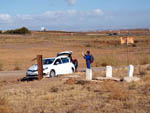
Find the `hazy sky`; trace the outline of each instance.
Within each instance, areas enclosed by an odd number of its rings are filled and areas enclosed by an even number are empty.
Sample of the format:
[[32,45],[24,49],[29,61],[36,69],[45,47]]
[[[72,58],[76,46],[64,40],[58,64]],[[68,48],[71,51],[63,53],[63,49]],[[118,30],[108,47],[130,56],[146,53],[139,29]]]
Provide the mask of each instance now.
[[41,27],[44,27],[49,30],[70,30],[70,31],[74,30],[78,31],[83,30],[95,30],[112,29],[116,29],[139,28],[150,28],[150,0],[0,0],[0,28],[1,30],[12,29],[18,28],[24,26],[30,28],[28,29],[36,30],[40,30]]

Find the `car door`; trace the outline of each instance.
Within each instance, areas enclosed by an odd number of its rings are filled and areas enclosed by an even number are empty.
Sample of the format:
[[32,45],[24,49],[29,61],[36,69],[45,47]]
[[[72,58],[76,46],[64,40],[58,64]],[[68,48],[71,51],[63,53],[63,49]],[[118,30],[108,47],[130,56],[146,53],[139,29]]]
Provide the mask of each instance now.
[[57,75],[59,74],[63,74],[62,65],[63,65],[61,59],[59,58],[57,59],[56,59],[53,66],[55,67],[53,67]]
[[69,62],[69,58],[65,57],[60,59],[62,60],[62,65],[63,66],[62,69],[63,70],[63,74],[67,74],[71,73],[71,68],[69,64],[70,60]]

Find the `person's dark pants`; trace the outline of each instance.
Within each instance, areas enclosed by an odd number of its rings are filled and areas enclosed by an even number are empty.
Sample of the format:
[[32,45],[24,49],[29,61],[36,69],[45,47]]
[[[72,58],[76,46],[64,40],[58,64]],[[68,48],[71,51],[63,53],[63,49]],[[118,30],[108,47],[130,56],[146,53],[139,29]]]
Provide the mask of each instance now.
[[90,66],[90,62],[86,62],[86,65],[88,69],[92,68]]

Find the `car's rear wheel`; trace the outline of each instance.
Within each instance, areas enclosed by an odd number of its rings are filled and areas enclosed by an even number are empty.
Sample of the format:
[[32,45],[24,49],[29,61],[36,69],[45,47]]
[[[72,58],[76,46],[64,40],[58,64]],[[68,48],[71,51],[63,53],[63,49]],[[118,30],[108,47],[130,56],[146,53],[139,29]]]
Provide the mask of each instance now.
[[51,70],[50,73],[50,77],[55,77],[56,74],[54,70]]

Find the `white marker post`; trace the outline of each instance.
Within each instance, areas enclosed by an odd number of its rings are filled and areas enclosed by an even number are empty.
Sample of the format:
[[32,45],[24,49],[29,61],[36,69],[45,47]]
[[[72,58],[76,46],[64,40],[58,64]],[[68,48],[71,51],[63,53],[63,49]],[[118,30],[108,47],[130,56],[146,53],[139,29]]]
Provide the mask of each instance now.
[[86,80],[92,80],[92,69],[86,69]]
[[134,66],[133,65],[129,65],[128,70],[128,77],[133,77],[134,70]]
[[133,76],[134,70],[134,66],[133,65],[129,65],[128,70],[128,77],[124,77],[124,81],[129,82],[135,81],[139,81],[141,79],[137,77],[135,77]]
[[121,79],[120,78],[112,77],[112,66],[106,66],[106,77],[97,77],[98,80],[107,80],[120,81]]
[[106,66],[106,78],[112,78],[112,67],[110,66]]

